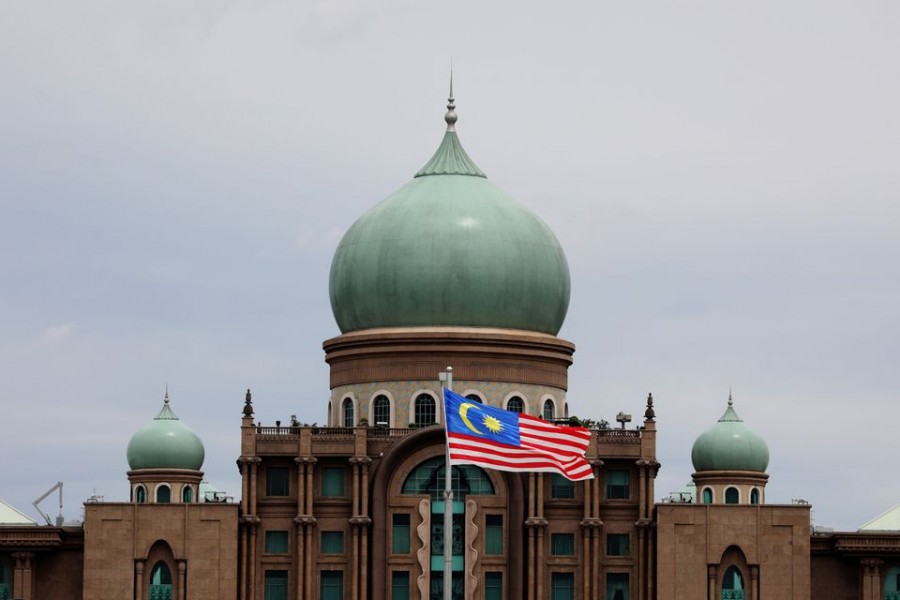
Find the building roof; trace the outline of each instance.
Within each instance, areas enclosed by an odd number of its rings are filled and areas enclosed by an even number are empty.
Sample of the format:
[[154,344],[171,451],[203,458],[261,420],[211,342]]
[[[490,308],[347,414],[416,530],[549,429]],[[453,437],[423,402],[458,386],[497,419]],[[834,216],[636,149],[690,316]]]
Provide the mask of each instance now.
[[765,440],[746,426],[733,408],[733,402],[729,393],[728,405],[725,412],[715,425],[700,435],[695,442],[692,451],[692,461],[696,471],[731,470],[765,472],[769,461],[769,451]]
[[439,326],[499,327],[557,334],[562,325],[568,308],[570,288],[568,265],[561,246],[550,228],[538,217],[492,184],[464,151],[455,130],[456,116],[451,90],[446,132],[437,151],[412,181],[361,216],[346,233],[334,255],[330,276],[330,299],[335,318],[342,332],[382,327]]
[[899,504],[864,524],[859,529],[859,531],[900,531],[900,504]]
[[2,500],[0,500],[0,525],[37,525],[36,521],[32,519],[14,507]]
[[180,421],[170,407],[168,393],[166,392],[162,409],[152,421],[133,435],[127,449],[127,459],[131,469],[154,468],[174,468],[198,470],[202,467],[205,451],[202,442],[194,432]]

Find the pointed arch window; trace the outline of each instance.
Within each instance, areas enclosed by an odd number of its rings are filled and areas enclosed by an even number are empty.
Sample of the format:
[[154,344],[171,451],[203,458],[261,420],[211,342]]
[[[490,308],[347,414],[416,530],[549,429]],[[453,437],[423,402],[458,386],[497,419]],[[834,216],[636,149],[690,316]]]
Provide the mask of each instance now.
[[759,491],[755,488],[751,490],[750,497],[750,504],[754,505],[758,505],[759,503]]
[[182,503],[189,503],[193,502],[193,489],[189,485],[185,485],[182,490]]
[[721,596],[722,600],[744,600],[744,582],[740,571],[737,567],[732,565],[726,571],[722,585],[722,592]]
[[428,394],[421,394],[415,399],[414,416],[414,423],[418,427],[430,425],[436,422],[436,406],[434,398]]
[[520,413],[524,412],[524,401],[518,396],[512,396],[507,402],[506,410],[513,412]]
[[543,410],[543,419],[548,421],[553,420],[554,416],[554,405],[552,399],[548,399],[544,401]]
[[483,404],[483,400],[482,399],[479,395],[474,393],[471,393],[467,395],[466,396],[467,399],[477,403],[479,404]]
[[146,488],[142,485],[138,485],[135,491],[135,501],[140,504],[146,503]]
[[713,491],[709,488],[704,488],[702,494],[702,500],[703,504],[713,504]]
[[390,419],[390,401],[385,395],[378,395],[374,401],[373,406],[373,410],[374,424],[377,426],[383,426],[390,427],[391,422]]
[[343,415],[343,427],[354,427],[355,423],[354,405],[352,398],[346,397],[343,401],[343,405],[342,409]]
[[167,564],[162,561],[158,561],[154,566],[151,572],[148,594],[148,600],[172,600],[172,579],[171,572]]

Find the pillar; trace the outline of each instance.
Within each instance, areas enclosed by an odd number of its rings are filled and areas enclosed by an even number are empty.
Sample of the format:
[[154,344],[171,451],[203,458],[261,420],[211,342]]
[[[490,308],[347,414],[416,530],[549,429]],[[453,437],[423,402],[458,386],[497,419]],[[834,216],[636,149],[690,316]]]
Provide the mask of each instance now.
[[136,600],[143,600],[145,587],[144,582],[145,560],[137,560],[135,563],[135,582],[136,588],[134,596]]

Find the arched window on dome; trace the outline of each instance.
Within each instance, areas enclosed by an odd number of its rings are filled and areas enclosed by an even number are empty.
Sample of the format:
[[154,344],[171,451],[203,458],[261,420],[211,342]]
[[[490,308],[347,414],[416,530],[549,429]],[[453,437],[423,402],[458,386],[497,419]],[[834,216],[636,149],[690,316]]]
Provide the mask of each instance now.
[[545,399],[543,406],[543,413],[542,415],[544,420],[550,421],[554,419],[554,402],[550,399]]
[[513,412],[520,413],[524,412],[524,401],[518,396],[513,396],[507,401],[506,410]]
[[171,490],[168,484],[159,484],[156,489],[156,503],[171,503]]
[[418,427],[434,424],[436,421],[436,404],[434,398],[428,394],[421,394],[415,399],[414,416],[414,424]]
[[138,485],[135,490],[135,502],[141,504],[146,503],[146,493],[147,495],[146,488],[142,485]]
[[707,487],[703,489],[702,494],[702,504],[713,504],[713,490]]
[[193,490],[190,485],[185,485],[182,489],[182,503],[193,503]]
[[163,561],[158,561],[154,566],[151,572],[148,594],[148,598],[152,600],[172,600],[172,579],[171,572],[167,564]]
[[474,393],[471,393],[466,395],[467,399],[477,403],[479,404],[483,404],[483,399],[478,394]]
[[390,427],[391,423],[391,408],[390,401],[385,395],[380,395],[375,398],[373,405],[373,414],[375,426],[379,426]]
[[343,421],[343,427],[354,427],[355,423],[354,404],[352,398],[346,397],[343,401],[342,413]]
[[730,487],[725,490],[725,504],[738,504],[740,500],[739,492],[737,488],[733,487]]
[[742,576],[740,571],[736,566],[732,565],[726,570],[722,586],[722,592],[721,596],[722,600],[744,600],[744,585]]
[[759,493],[758,489],[754,488],[751,490],[750,497],[750,504],[753,505],[758,505],[759,503]]

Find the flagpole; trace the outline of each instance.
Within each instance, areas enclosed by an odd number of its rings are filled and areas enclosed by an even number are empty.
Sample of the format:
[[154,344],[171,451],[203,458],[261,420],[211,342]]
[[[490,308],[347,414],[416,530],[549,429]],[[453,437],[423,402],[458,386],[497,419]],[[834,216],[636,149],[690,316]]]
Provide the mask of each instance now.
[[[452,506],[453,496],[450,457],[449,434],[447,427],[448,419],[446,412],[446,400],[441,393],[444,404],[444,416],[446,447],[445,466],[444,511],[444,562],[442,600],[451,600],[452,590]],[[440,374],[440,379],[446,382],[446,388],[452,392],[452,367],[448,366],[445,373]]]

